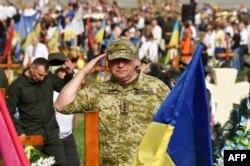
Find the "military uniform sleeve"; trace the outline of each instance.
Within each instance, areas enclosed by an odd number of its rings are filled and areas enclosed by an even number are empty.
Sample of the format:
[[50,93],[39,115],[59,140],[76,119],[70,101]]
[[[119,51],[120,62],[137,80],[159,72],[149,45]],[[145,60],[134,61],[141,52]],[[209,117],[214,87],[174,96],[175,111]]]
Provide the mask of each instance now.
[[20,90],[14,82],[9,88],[7,94],[7,104],[9,112],[13,121],[15,127],[17,131],[18,135],[24,134],[24,132],[21,126],[21,121],[13,115],[17,112],[16,111],[17,105],[19,101],[19,97],[21,92],[20,91]]
[[72,103],[63,108],[63,111],[62,109],[61,113],[68,114],[77,113],[81,113],[86,111],[90,111],[97,110],[93,107],[95,107],[94,102],[96,95],[90,90],[92,89],[88,87],[79,90],[75,99]]

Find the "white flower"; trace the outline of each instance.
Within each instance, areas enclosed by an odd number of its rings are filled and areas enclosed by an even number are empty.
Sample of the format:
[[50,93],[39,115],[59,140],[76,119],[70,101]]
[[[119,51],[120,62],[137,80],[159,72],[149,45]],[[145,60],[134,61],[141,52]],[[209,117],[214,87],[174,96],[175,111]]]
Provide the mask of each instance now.
[[250,127],[250,119],[248,119],[242,116],[241,119],[240,125],[242,126],[246,126],[247,127],[247,131]]
[[51,165],[55,164],[55,160],[54,157],[51,156],[47,158],[42,158],[42,156],[39,160],[38,159],[36,163],[32,163],[32,166],[53,166]]
[[224,166],[224,159],[223,158],[219,158],[218,160],[217,158],[217,162],[219,166]]
[[40,165],[42,163],[43,159],[42,157],[37,161],[37,165]]

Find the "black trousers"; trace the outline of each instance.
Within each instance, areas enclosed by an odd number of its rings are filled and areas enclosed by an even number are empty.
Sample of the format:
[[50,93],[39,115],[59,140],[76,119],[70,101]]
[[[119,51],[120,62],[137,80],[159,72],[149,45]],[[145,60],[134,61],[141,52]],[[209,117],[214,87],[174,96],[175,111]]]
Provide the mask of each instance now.
[[49,140],[45,140],[43,146],[36,147],[38,150],[49,156],[54,156],[55,158],[56,163],[53,165],[58,166],[66,166],[66,160],[65,156],[64,149],[62,142],[59,137],[57,133],[50,136]]
[[246,45],[240,45],[240,51],[239,55],[240,59],[240,69],[242,70],[244,67],[244,55],[247,54],[248,48],[248,46]]
[[61,139],[63,144],[64,150],[65,153],[67,166],[80,166],[80,161],[79,156],[78,154],[76,145],[73,133],[71,134],[65,138]]

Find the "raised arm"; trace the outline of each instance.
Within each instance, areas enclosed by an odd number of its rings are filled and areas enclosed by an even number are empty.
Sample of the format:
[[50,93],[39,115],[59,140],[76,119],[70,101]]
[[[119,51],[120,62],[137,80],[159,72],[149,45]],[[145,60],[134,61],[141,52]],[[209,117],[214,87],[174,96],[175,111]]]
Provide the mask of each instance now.
[[107,55],[106,54],[102,54],[89,62],[82,70],[78,72],[74,78],[68,83],[67,83],[61,91],[56,101],[54,107],[55,105],[56,110],[60,112],[64,107],[73,102],[76,97],[77,93],[77,91],[86,75],[91,73],[94,69],[94,68],[98,63],[103,58]]

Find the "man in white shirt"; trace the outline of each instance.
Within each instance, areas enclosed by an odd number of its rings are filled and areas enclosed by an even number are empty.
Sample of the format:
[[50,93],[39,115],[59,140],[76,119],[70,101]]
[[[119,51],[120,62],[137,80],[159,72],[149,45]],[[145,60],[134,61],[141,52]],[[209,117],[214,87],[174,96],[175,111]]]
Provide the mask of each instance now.
[[230,22],[226,20],[225,19],[223,23],[224,25],[224,31],[225,33],[229,33],[232,38],[234,34],[234,32],[233,28]]
[[138,15],[137,13],[138,19],[138,21],[136,25],[137,29],[140,29],[141,30],[145,28],[145,20],[144,11],[141,11]]
[[[61,140],[63,145],[66,158],[66,160],[67,166],[80,166],[80,161],[75,140],[73,133],[73,126],[74,116],[76,115],[72,114],[66,115],[55,111],[57,123],[58,123],[60,132],[59,131],[59,136]],[[60,67],[55,71],[55,75],[59,78],[63,80],[67,72],[66,69]],[[59,94],[58,92],[54,91],[53,101],[54,99],[54,102],[57,98]]]
[[194,40],[198,37],[196,29],[194,25],[193,24],[192,20],[188,20],[190,27],[192,31],[192,39]]
[[250,56],[250,21],[249,19],[248,24],[246,28],[248,32],[248,53]]
[[157,63],[158,61],[158,47],[155,41],[154,41],[152,33],[150,33],[150,34],[146,36],[146,42],[143,43],[139,50],[138,55],[140,60],[142,60],[144,58],[148,59],[150,62]]
[[156,19],[154,19],[151,21],[152,31],[153,37],[156,41],[159,46],[162,38],[162,29],[158,24]]
[[158,52],[156,53],[160,56],[161,56],[165,55],[164,50],[165,52],[165,44],[163,39],[162,38],[162,28],[159,26],[157,21],[155,17],[151,22],[152,32],[154,40],[155,39],[154,43],[155,41],[158,47]]
[[210,59],[213,57],[214,57],[215,49],[215,34],[212,24],[208,24],[207,27],[207,32],[205,34],[204,39],[203,41],[205,45],[207,48],[207,53]]
[[48,59],[49,52],[47,47],[42,43],[40,43],[38,37],[34,36],[32,40],[32,44],[28,45],[28,46],[26,50],[23,62],[23,67],[25,68],[29,66],[29,64],[31,64],[34,60],[35,59],[39,57],[44,57],[42,58]]

